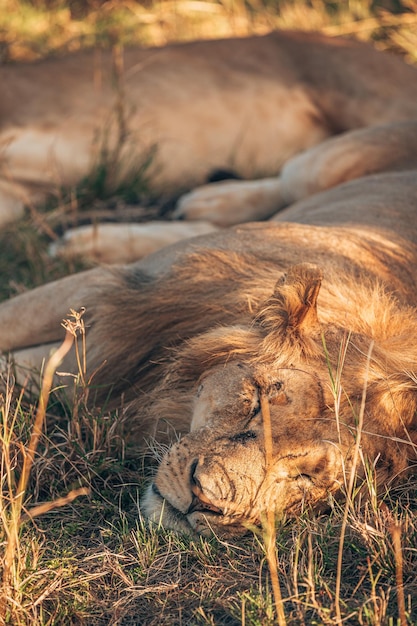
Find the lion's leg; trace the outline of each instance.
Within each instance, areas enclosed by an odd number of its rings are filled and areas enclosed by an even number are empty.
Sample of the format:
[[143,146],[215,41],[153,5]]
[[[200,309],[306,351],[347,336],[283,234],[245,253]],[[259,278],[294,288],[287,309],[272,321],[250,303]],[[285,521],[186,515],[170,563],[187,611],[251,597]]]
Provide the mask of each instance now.
[[374,173],[415,167],[417,163],[417,122],[405,122],[395,124],[352,131],[336,137],[326,139],[321,143],[292,158],[283,166],[280,176],[253,181],[243,181],[223,182],[200,187],[180,198],[174,216],[187,219],[206,219],[223,227],[242,222],[269,218],[286,206],[313,194],[362,176]]
[[64,335],[64,330],[61,325],[63,319],[67,319],[70,309],[78,310],[88,306],[89,297],[93,297],[94,290],[110,280],[108,272],[105,268],[96,268],[94,269],[67,277],[42,286],[4,302],[0,306],[0,351],[5,352],[38,345],[61,341]]
[[274,177],[257,180],[247,181],[224,181],[199,187],[181,197],[174,213],[174,217],[189,220],[207,220],[219,226],[229,226],[243,222],[263,220],[269,217],[284,206],[281,190],[281,183],[279,177]]
[[50,250],[51,255],[69,258],[75,256],[81,256],[89,261],[107,263],[128,263],[139,259],[177,241],[217,230],[215,226],[207,222],[183,222],[154,221],[140,224],[103,224],[79,227],[67,231],[62,239],[51,245]]
[[19,219],[23,216],[25,204],[26,205],[31,202],[32,198],[28,191],[24,186],[2,179],[0,179],[0,227],[13,222]]
[[322,143],[289,160],[284,166],[281,173],[282,193],[286,206],[317,193],[357,178],[380,172],[415,168],[417,164],[417,122],[404,122],[384,126],[374,127],[353,131],[328,139]]
[[4,181],[0,181],[0,227],[17,220],[24,215],[24,201],[19,196],[15,187],[12,189],[10,184]]
[[[9,363],[12,365],[12,369],[15,381],[21,386],[39,389],[41,385],[42,373],[49,358],[60,346],[61,342],[53,342],[29,348],[15,351],[13,353],[0,357],[0,370],[5,370]],[[56,382],[56,384],[68,384],[68,381],[74,381],[74,376],[77,372],[77,367],[74,353],[71,349],[59,367]]]

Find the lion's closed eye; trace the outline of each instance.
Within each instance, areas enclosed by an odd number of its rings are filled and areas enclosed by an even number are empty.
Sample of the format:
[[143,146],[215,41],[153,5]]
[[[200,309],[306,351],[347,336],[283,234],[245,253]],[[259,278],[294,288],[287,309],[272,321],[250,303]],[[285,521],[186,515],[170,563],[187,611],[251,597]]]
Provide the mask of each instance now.
[[244,432],[233,435],[230,439],[231,442],[235,442],[240,444],[244,444],[251,440],[253,440],[257,438],[257,434],[254,430],[249,430]]

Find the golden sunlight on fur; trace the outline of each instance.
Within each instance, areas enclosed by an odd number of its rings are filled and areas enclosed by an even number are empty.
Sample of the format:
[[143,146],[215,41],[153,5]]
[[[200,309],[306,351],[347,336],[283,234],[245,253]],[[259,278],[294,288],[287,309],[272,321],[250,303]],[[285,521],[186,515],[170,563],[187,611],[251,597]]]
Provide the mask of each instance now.
[[[361,415],[361,463],[357,468],[358,486],[368,470],[375,472],[376,490],[415,472],[417,436],[417,306],[416,283],[417,251],[417,72],[394,59],[378,74],[380,56],[361,44],[330,41],[317,35],[283,34],[245,41],[213,44],[215,64],[210,70],[198,55],[189,65],[191,76],[202,62],[201,81],[187,97],[187,119],[202,124],[210,137],[205,166],[188,172],[193,183],[206,167],[216,164],[218,138],[228,124],[214,104],[221,93],[233,107],[243,85],[253,94],[245,103],[249,108],[258,97],[265,107],[263,134],[269,137],[256,164],[268,167],[286,162],[279,176],[256,185],[235,183],[219,184],[216,199],[205,187],[184,198],[177,209],[181,217],[209,220],[198,227],[217,230],[170,245],[132,264],[92,269],[30,291],[0,305],[0,349],[13,360],[20,378],[31,368],[40,369],[44,357],[62,338],[61,320],[73,309],[84,307],[87,332],[87,378],[91,378],[90,400],[98,406],[123,411],[126,439],[143,453],[153,438],[166,447],[153,479],[141,501],[142,512],[151,520],[182,532],[236,536],[261,523],[265,512],[293,516],[310,507],[324,509],[332,498],[342,497],[359,435],[357,425]],[[214,86],[209,119],[192,118],[209,76]],[[190,59],[190,47],[168,47],[155,62],[172,67],[172,59]],[[259,214],[272,219],[218,229],[210,224],[239,222],[237,208],[243,197],[243,221]],[[271,418],[271,440],[265,438],[260,401],[267,402]],[[127,239],[121,230],[119,248],[140,245],[131,238],[147,235],[145,226]],[[251,149],[238,151],[237,161],[244,168],[249,164]],[[70,354],[60,371],[76,373],[76,359]],[[319,62],[327,46],[332,46],[325,72]],[[281,137],[280,121],[294,115],[293,122]],[[179,177],[191,155],[174,163]],[[233,142],[246,115],[245,110],[231,132]],[[262,109],[254,109],[254,140]],[[59,382],[71,388],[73,377],[62,375]],[[219,61],[229,48],[233,53],[224,67]],[[180,112],[171,109],[167,115],[174,125]],[[275,91],[269,87],[278,73],[281,81]],[[132,62],[129,77],[143,71]],[[286,150],[270,151],[282,139]],[[186,93],[187,81],[173,96]]]
[[[343,155],[337,142],[332,151],[326,150],[328,169],[319,164],[322,177],[316,174],[314,151],[305,162],[290,159],[340,133],[416,119],[417,70],[392,54],[379,52],[363,42],[304,32],[278,31],[262,36],[172,44],[159,48],[127,48],[118,60],[105,50],[85,51],[29,63],[0,65],[0,83],[7,86],[0,103],[0,226],[21,217],[26,205],[34,205],[63,188],[72,188],[98,171],[107,171],[109,188],[128,183],[141,174],[154,194],[181,196],[173,217],[223,226],[270,217],[281,208],[312,192],[360,176],[366,159],[355,153],[356,137],[352,138],[352,147],[342,143]],[[171,242],[202,231],[203,225],[190,224],[186,233],[166,223],[166,230],[150,226],[134,234],[136,243],[132,245],[132,226],[95,225],[71,231],[51,252],[64,256],[80,255],[99,262],[131,262]],[[361,142],[368,155],[369,172],[382,170],[388,130]],[[249,180],[232,181],[203,185],[214,170],[227,170]],[[398,165],[410,156],[412,147],[397,141]]]
[[[216,533],[226,536],[242,534],[249,524],[259,524],[264,510],[293,515],[310,506],[324,507],[330,495],[338,496],[351,463],[363,391],[367,388],[361,446],[364,460],[375,470],[379,487],[405,477],[415,464],[417,389],[415,381],[417,322],[414,272],[417,260],[416,172],[396,172],[362,178],[295,204],[273,222],[243,225],[176,244],[127,267],[90,270],[27,293],[0,305],[1,348],[14,349],[16,362],[29,362],[60,337],[59,321],[70,306],[86,306],[88,371],[92,375],[91,396],[96,403],[117,406],[123,398],[128,439],[137,446],[146,446],[150,437],[169,444],[174,432],[183,436],[164,454],[154,480],[143,500],[142,509],[149,518],[185,532]],[[266,468],[263,430],[259,407],[261,394],[268,398],[272,422],[273,463]],[[76,366],[69,360],[62,368],[65,372]]]

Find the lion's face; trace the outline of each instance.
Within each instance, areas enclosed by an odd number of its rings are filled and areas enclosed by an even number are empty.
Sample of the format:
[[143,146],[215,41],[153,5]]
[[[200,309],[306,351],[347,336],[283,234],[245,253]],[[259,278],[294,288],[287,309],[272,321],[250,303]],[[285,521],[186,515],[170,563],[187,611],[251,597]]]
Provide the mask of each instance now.
[[[247,325],[213,329],[194,338],[177,354],[152,406],[152,420],[166,420],[189,425],[189,432],[168,450],[145,497],[143,508],[148,517],[171,528],[208,534],[212,531],[224,536],[241,535],[249,526],[261,524],[267,513],[295,515],[310,504],[321,508],[331,494],[339,492],[351,470],[353,450],[360,440],[362,458],[377,471],[377,482],[382,484],[408,470],[410,454],[408,443],[415,440],[417,400],[414,381],[397,373],[397,364],[387,367],[387,351],[356,331],[347,338],[345,328],[332,323],[320,324],[316,306],[322,275],[314,266],[303,264],[291,267],[277,282],[273,293]],[[335,388],[335,373],[340,365],[341,353],[343,357],[343,385]],[[358,415],[364,415],[364,426],[359,439],[357,433]],[[355,470],[359,478],[365,473],[357,464]],[[395,334],[394,316],[388,317]],[[405,450],[398,447],[402,440],[407,444]],[[387,331],[383,325],[382,336],[384,342]],[[366,355],[372,349],[372,358]]]
[[[242,534],[251,523],[258,525],[268,510],[292,514],[300,511],[304,505],[323,500],[329,492],[337,490],[342,476],[342,457],[339,448],[323,438],[323,433],[330,434],[322,417],[325,408],[322,385],[314,372],[292,367],[275,369],[262,365],[252,367],[239,361],[212,368],[199,380],[195,396],[190,434],[184,437],[168,451],[160,466],[153,485],[146,498],[147,513],[156,520],[160,517],[164,525],[206,534],[212,531],[225,535]],[[272,430],[272,462],[268,463],[265,445],[265,433],[261,408],[261,395],[268,399]]]
[[[207,534],[211,531],[228,536],[244,533],[250,525],[259,525],[267,511],[273,511],[278,514],[299,512],[305,505],[326,499],[328,493],[337,490],[342,476],[342,454],[336,433],[331,433],[335,421],[325,418],[328,402],[328,372],[317,354],[322,351],[320,325],[317,318],[316,304],[321,282],[321,271],[307,264],[292,267],[277,283],[272,295],[244,332],[243,346],[252,343],[251,351],[242,357],[239,350],[219,350],[225,356],[202,369],[192,388],[193,398],[190,407],[190,433],[173,446],[163,458],[154,481],[145,498],[144,509],[148,517],[174,528]],[[265,412],[269,413],[271,428],[269,433],[265,426]],[[208,361],[204,350],[194,364]],[[224,334],[230,338],[234,332],[229,327]],[[203,337],[202,345],[213,343]]]

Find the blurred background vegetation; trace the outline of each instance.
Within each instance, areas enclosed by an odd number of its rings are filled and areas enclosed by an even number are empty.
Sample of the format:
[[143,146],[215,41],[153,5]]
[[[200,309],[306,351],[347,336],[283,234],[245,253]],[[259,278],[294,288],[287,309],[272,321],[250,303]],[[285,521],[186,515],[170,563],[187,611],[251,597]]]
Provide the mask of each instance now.
[[131,44],[162,45],[170,41],[267,32],[273,28],[286,28],[306,30],[319,30],[330,35],[346,35],[374,41],[378,47],[392,50],[403,55],[411,62],[417,62],[417,0],[163,0],[0,0],[0,61],[36,59],[52,52],[59,53],[91,46],[110,46],[116,43]]

